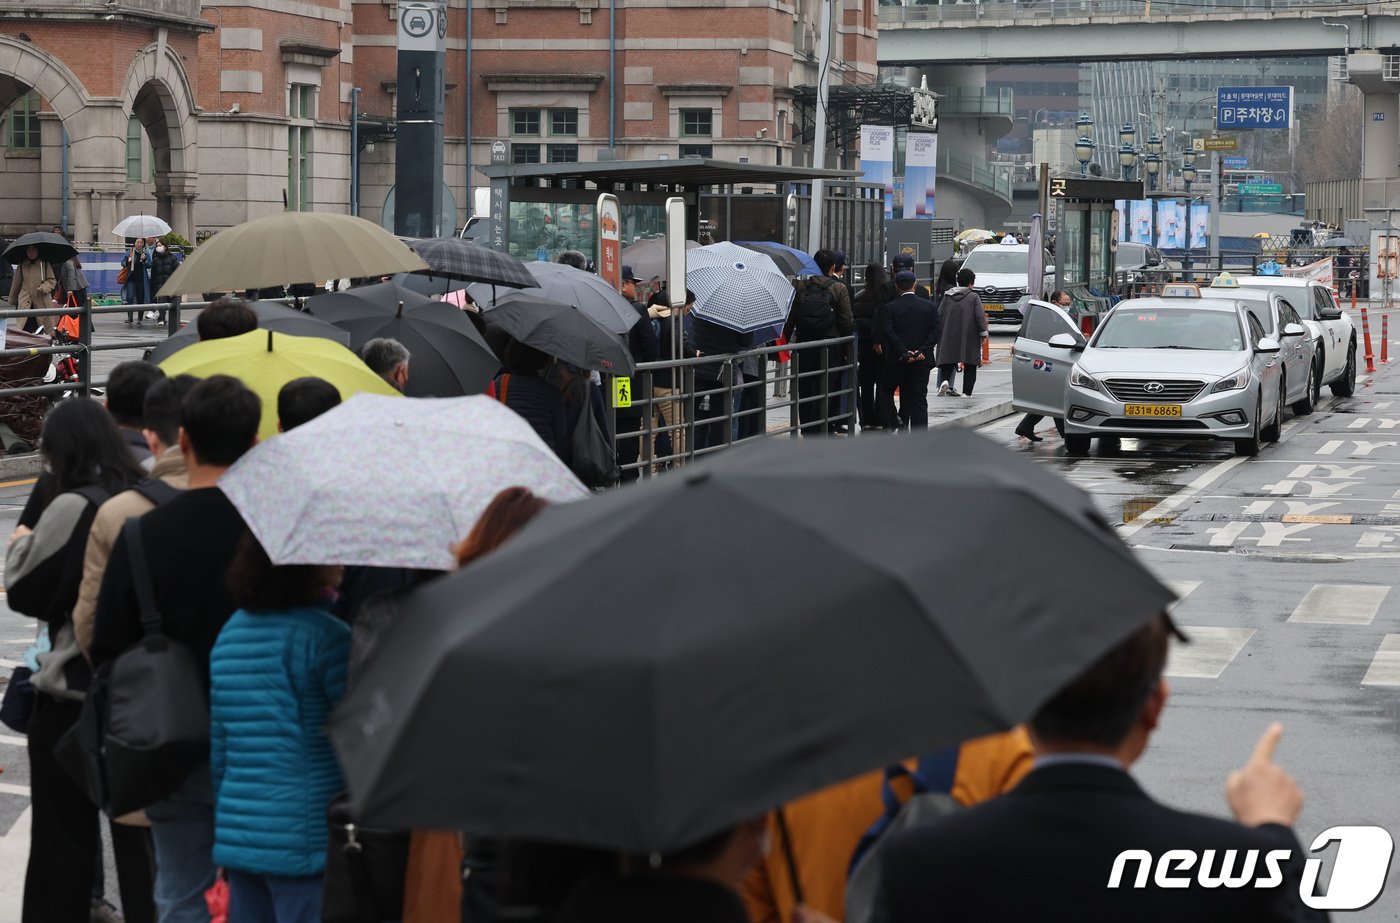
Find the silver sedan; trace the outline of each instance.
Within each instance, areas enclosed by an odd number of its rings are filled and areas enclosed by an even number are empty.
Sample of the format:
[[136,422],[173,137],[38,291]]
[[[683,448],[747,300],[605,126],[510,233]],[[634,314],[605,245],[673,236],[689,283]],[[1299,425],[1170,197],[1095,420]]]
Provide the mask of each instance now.
[[[1233,439],[1238,454],[1256,455],[1262,443],[1279,440],[1286,398],[1280,340],[1269,337],[1240,301],[1220,298],[1144,298],[1122,302],[1105,318],[1088,344],[1079,347],[1067,335],[1059,346],[1080,351],[1066,383],[1064,410],[1066,448],[1071,455],[1087,454],[1092,436]],[[1297,323],[1284,325],[1280,333],[1286,341],[1306,334]]]

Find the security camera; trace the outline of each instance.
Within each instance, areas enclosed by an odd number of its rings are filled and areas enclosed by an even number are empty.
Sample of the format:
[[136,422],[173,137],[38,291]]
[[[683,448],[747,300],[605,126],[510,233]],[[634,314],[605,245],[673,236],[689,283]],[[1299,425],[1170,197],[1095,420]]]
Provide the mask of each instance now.
[[757,130],[756,137],[759,138],[765,138],[767,131],[766,127]]
[[240,106],[237,102],[228,109],[229,114],[238,114],[240,111]]

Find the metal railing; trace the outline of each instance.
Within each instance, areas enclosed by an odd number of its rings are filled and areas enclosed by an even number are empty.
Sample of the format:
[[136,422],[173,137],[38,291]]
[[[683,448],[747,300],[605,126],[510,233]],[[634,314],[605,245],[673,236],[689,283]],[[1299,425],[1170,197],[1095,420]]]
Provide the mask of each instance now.
[[955,179],[985,188],[1009,201],[1012,197],[1013,183],[1006,170],[994,167],[986,161],[970,159],[956,156],[946,149],[940,153],[938,167],[940,178]]
[[[1060,19],[1071,20],[1118,18],[1142,20],[1147,18],[1142,0],[985,0],[981,2],[960,2],[928,0],[907,0],[899,4],[881,0],[879,18],[882,25],[925,22],[991,24],[1048,22]],[[1174,16],[1201,18],[1217,14],[1223,17],[1255,12],[1263,14],[1281,10],[1298,10],[1316,6],[1316,0],[1157,0],[1152,4],[1151,19],[1155,21]]]
[[1011,118],[1014,114],[1014,99],[1013,90],[1007,87],[991,88],[957,86],[933,88],[938,95],[937,107],[940,116],[957,115],[975,115],[980,116],[999,115]]
[[[610,426],[624,481],[652,477],[659,472],[723,450],[743,439],[782,435],[827,435],[833,426],[855,428],[857,389],[855,337],[848,336],[809,342],[762,347],[729,354],[639,364],[633,376],[631,413],[609,409]],[[769,426],[769,386],[777,397],[787,397],[776,408],[787,408],[787,421],[776,427]],[[749,381],[737,370],[747,360],[758,359],[762,374]],[[657,393],[654,381],[661,373],[679,386],[669,393]],[[781,360],[783,352],[792,354],[788,361]],[[669,450],[658,449],[669,441]]]

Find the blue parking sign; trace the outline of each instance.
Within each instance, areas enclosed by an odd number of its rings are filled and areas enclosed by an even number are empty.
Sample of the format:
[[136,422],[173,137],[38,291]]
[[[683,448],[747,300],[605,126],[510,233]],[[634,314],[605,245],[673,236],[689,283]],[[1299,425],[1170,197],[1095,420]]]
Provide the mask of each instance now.
[[1218,87],[1217,108],[1217,129],[1226,130],[1253,129],[1287,129],[1291,127],[1293,115],[1293,86],[1278,86],[1274,87]]

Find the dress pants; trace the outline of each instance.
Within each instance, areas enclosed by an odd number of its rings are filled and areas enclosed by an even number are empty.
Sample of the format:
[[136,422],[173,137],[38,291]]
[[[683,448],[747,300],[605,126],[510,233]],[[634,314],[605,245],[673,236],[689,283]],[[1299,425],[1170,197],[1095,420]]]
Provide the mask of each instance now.
[[875,343],[873,337],[867,336],[858,341],[859,425],[863,428],[887,425],[884,415],[880,409],[880,397],[879,393],[882,383],[884,359],[882,354],[875,352]]
[[930,367],[928,361],[898,362],[898,384],[900,391],[900,414],[911,429],[926,429],[928,425],[928,394]]
[[640,476],[640,468],[628,469],[622,466],[636,463],[641,456],[641,444],[644,418],[640,408],[634,410],[618,411],[616,415],[616,448],[618,463],[621,468],[621,481],[625,483],[637,480]]

